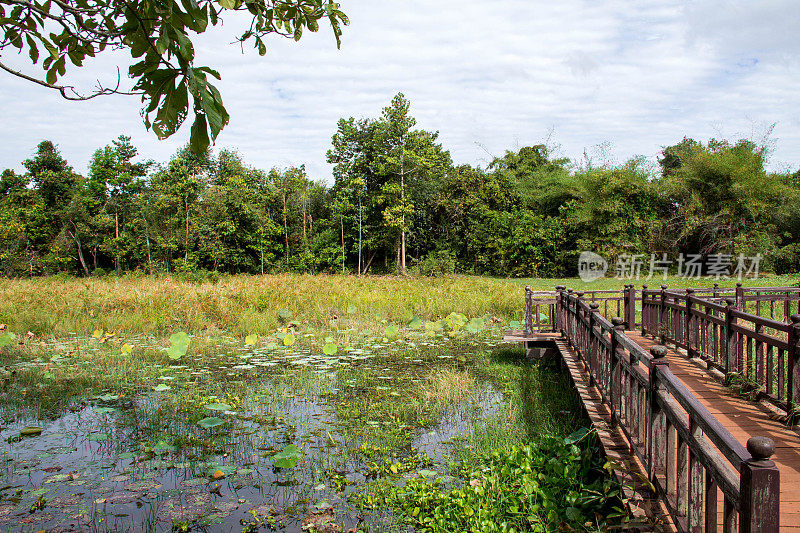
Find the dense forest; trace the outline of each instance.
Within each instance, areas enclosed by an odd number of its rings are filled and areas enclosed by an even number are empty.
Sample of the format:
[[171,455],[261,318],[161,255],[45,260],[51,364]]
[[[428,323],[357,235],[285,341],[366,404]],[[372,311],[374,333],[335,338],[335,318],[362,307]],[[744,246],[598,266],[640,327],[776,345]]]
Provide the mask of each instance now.
[[125,135],[93,153],[87,177],[76,173],[51,141],[42,141],[23,165],[27,172],[4,171],[0,180],[0,267],[6,276],[31,276],[61,273],[96,275],[114,272],[259,273],[287,271],[367,273],[386,272],[431,274],[457,272],[510,276],[573,276],[580,250],[593,250],[612,261],[621,254],[645,253],[763,255],[762,268],[781,273],[800,271],[800,171],[788,175],[765,171],[766,148],[747,140],[698,142],[688,137],[664,149],[656,167],[639,157],[620,164],[595,164],[588,158],[578,163],[555,155],[544,145],[528,146],[493,159],[485,168],[455,164],[435,133],[417,129],[406,98],[399,93],[376,119],[340,119],[326,159],[334,166],[332,185],[308,176],[304,166],[263,171],[250,166],[233,150],[197,154],[187,147],[162,164],[142,159]]

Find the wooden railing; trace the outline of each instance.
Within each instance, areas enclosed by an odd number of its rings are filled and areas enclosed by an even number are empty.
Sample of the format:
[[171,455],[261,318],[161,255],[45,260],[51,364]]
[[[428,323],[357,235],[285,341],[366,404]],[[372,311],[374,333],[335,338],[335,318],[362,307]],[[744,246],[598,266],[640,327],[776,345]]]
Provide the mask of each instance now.
[[[800,368],[798,342],[800,338],[800,314],[787,314],[800,293],[792,288],[782,288],[768,293],[766,289],[736,289],[736,298],[727,298],[722,304],[700,296],[692,289],[669,290],[663,285],[660,290],[642,289],[642,334],[648,334],[686,350],[689,356],[702,358],[709,367],[719,370],[729,382],[737,381],[784,411],[790,419],[794,417],[800,402]],[[781,309],[780,320],[760,316],[742,310],[753,304],[757,305],[765,303],[763,308],[769,308],[774,318],[776,309]]]
[[[599,302],[586,301],[586,297],[559,287],[556,294],[555,323],[585,363],[592,381],[610,410],[613,424],[618,425],[630,443],[632,452],[641,462],[679,531],[704,531],[777,532],[779,528],[779,471],[770,459],[775,445],[769,438],[752,437],[744,448],[670,371],[665,346],[654,346],[648,353],[624,333],[624,321],[621,317],[610,320],[601,315]],[[655,310],[651,294],[647,294],[643,308],[643,322],[651,320]],[[675,309],[666,305],[669,296],[664,294],[662,307],[658,307],[659,317]]]
[[[528,335],[538,332],[549,332],[558,331],[555,309],[558,290],[566,290],[566,287],[559,286],[556,291],[532,291],[530,287],[525,286],[525,325],[524,332]],[[623,316],[626,324],[630,324],[630,329],[636,327],[636,308],[637,302],[636,291],[633,285],[625,285],[624,290],[597,290],[576,292],[576,294],[589,301],[598,303],[601,314],[606,317]]]

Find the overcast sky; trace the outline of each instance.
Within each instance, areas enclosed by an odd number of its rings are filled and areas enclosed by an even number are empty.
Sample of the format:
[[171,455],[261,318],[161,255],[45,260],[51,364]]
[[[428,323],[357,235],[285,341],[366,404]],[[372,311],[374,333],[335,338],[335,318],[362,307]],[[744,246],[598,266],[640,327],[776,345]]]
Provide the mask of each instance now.
[[[220,89],[232,120],[217,140],[216,148],[237,148],[249,164],[264,169],[305,163],[311,177],[329,180],[332,171],[324,158],[339,117],[376,117],[398,91],[409,97],[419,127],[440,132],[440,140],[456,162],[485,165],[491,156],[549,139],[566,156],[579,161],[585,149],[594,157],[622,161],[637,154],[655,160],[661,148],[688,136],[705,141],[712,137],[761,139],[773,123],[770,169],[795,171],[800,165],[800,37],[800,11],[795,0],[721,1],[615,0],[611,1],[453,0],[340,0],[352,23],[344,29],[342,48],[337,51],[331,30],[323,25],[318,34],[306,33],[300,43],[274,38],[265,58],[231,44],[238,21],[228,19],[197,42],[199,64],[206,64],[221,71]],[[43,138],[54,141],[77,172],[85,173],[91,153],[122,133],[129,135],[144,157],[164,161],[188,140],[190,119],[174,137],[161,142],[142,125],[138,97],[112,96],[85,102],[67,102],[54,92],[0,73],[0,168],[19,168]],[[70,78],[78,85],[90,87],[94,79],[115,82],[117,64],[124,74],[131,60],[120,54],[98,58]]]

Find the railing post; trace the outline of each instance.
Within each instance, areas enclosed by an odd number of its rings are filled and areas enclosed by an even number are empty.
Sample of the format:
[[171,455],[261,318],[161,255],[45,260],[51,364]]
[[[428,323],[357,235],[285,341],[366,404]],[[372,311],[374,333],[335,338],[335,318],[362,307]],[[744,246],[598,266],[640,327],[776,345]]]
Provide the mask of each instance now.
[[530,286],[525,286],[525,324],[524,335],[527,337],[532,337],[533,332],[532,309],[532,292]]
[[790,324],[788,332],[787,341],[788,346],[787,353],[787,412],[789,416],[789,423],[792,424],[798,402],[797,398],[800,393],[800,364],[798,360],[800,353],[797,346],[800,339],[800,315],[796,314],[790,316]]
[[740,500],[739,533],[778,533],[780,524],[780,473],[774,462],[770,460],[775,450],[774,442],[770,439],[765,437],[751,437],[747,442],[747,449],[752,458],[742,463],[740,478]]
[[631,330],[635,329],[635,290],[633,284],[626,284],[623,293],[623,302],[624,304],[623,317],[626,329]]
[[735,295],[736,309],[743,311],[746,309],[744,298],[744,290],[741,282],[736,283]]
[[[641,296],[642,303],[642,335],[646,334],[651,326],[651,316],[650,318],[651,311],[649,307],[648,307],[646,312],[645,301],[645,293],[647,290],[647,285],[642,285],[642,298]],[[652,331],[649,332],[652,334]]]
[[621,377],[619,370],[619,363],[617,357],[617,351],[619,347],[618,335],[623,334],[625,328],[623,319],[619,317],[613,317],[612,322],[613,326],[610,337],[611,342],[610,359],[610,377],[609,398],[611,413],[611,420],[612,426],[618,425],[618,412],[620,400],[621,383],[619,381]]
[[693,303],[692,301],[694,289],[688,288],[686,290],[686,306],[685,329],[685,341],[688,357],[693,357],[694,356],[693,352],[695,351],[692,346],[692,315]]
[[665,322],[666,312],[666,293],[667,285],[661,285],[661,297],[659,313],[658,335],[659,335],[661,343],[666,343],[666,338],[667,326]]
[[567,287],[560,285],[556,287],[557,294],[556,297],[556,303],[554,311],[555,315],[554,319],[554,332],[562,332],[562,334],[564,330],[563,321],[563,301],[564,291]]
[[596,384],[601,390],[601,380],[599,379],[600,371],[599,351],[594,336],[594,328],[599,311],[599,303],[593,301],[589,304],[590,310],[588,318],[588,326],[586,344],[587,354],[587,358],[590,362],[590,384]]
[[569,296],[573,294],[573,288],[567,288],[567,293],[564,300],[566,315],[565,313],[566,319],[565,327],[568,332],[568,339],[570,345],[577,349],[577,343],[575,337],[575,326],[574,322],[575,318],[570,309],[570,305]]
[[724,350],[724,363],[726,379],[731,372],[732,362],[731,363],[732,358],[736,356],[735,341],[735,333],[732,326],[733,324],[733,320],[732,311],[736,300],[729,298],[725,300],[726,306],[724,313],[724,317],[723,336],[724,342],[723,346]]
[[585,346],[585,332],[583,327],[581,302],[585,294],[582,290],[581,292],[576,292],[577,299],[576,304],[576,337],[578,341],[577,348],[579,354],[587,364],[586,357],[587,352]]
[[651,367],[649,373],[647,424],[648,439],[647,446],[647,463],[646,467],[650,481],[654,482],[659,469],[663,470],[665,466],[662,462],[662,456],[661,452],[666,435],[662,435],[662,427],[660,416],[661,410],[656,400],[659,387],[660,371],[669,368],[669,362],[666,357],[668,350],[666,346],[660,345],[650,347],[651,361]]

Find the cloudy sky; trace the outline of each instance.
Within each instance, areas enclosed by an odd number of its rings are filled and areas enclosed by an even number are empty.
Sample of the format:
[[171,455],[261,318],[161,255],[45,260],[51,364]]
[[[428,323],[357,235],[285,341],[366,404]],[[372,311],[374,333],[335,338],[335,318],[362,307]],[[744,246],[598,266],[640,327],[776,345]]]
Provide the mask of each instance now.
[[[458,163],[485,165],[492,155],[547,140],[560,146],[561,154],[579,161],[585,150],[592,157],[618,162],[639,154],[654,160],[661,148],[688,136],[705,141],[712,137],[761,141],[772,124],[770,168],[796,170],[800,165],[800,37],[800,13],[795,0],[723,1],[619,0],[600,1],[466,0],[340,0],[352,23],[344,29],[342,49],[337,51],[332,33],[325,27],[296,43],[275,38],[266,58],[232,44],[239,20],[228,19],[197,42],[198,62],[220,70],[224,79],[218,84],[232,120],[217,140],[216,148],[237,148],[249,164],[265,169],[305,163],[312,178],[330,179],[330,167],[324,159],[339,117],[376,117],[398,91],[409,97],[419,127],[440,132],[440,139]],[[172,138],[161,142],[143,127],[137,97],[113,96],[80,103],[63,101],[56,93],[0,73],[0,168],[19,168],[41,139],[53,140],[77,171],[84,172],[93,151],[122,133],[130,136],[142,155],[162,162],[188,140],[190,121]],[[117,64],[124,74],[131,60],[120,54],[98,58],[70,78],[77,85],[90,88],[94,79],[115,83]]]

